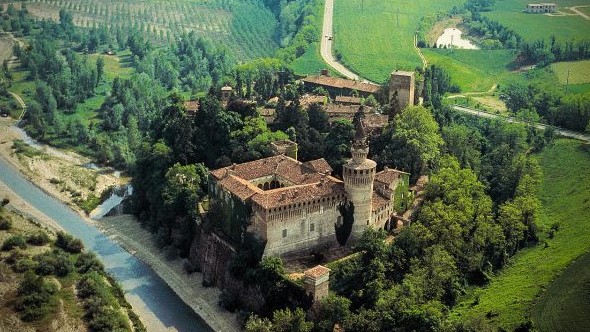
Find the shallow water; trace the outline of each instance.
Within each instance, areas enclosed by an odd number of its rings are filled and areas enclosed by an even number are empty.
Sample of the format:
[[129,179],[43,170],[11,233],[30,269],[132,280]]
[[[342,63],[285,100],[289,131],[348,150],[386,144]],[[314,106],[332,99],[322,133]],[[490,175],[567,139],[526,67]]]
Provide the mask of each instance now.
[[462,49],[480,49],[470,41],[462,38],[462,31],[456,28],[448,28],[444,30],[442,35],[437,39],[436,43],[438,48],[441,48],[445,46],[448,48],[452,47]]

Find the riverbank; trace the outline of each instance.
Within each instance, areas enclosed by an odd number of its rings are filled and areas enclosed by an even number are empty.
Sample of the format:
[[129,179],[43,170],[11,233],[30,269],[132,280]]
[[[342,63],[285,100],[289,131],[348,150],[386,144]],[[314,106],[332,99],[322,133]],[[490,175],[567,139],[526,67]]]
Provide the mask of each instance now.
[[[0,119],[0,157],[21,173],[32,183],[49,195],[73,209],[86,223],[99,228],[123,247],[130,253],[151,267],[172,290],[197,314],[203,318],[212,329],[220,331],[229,331],[240,330],[234,315],[227,312],[217,305],[219,292],[215,289],[203,288],[200,283],[200,274],[187,275],[182,269],[182,262],[168,261],[157,254],[159,249],[149,245],[148,237],[143,241],[139,241],[133,236],[123,233],[127,230],[116,227],[101,228],[100,222],[89,219],[73,201],[76,196],[64,187],[68,185],[68,178],[72,169],[89,174],[94,173],[96,180],[94,188],[78,186],[74,183],[70,185],[83,195],[90,195],[92,191],[99,192],[113,185],[122,184],[125,180],[106,174],[99,174],[95,171],[79,167],[91,161],[72,152],[65,152],[46,147],[37,154],[27,155],[14,153],[12,147],[15,140],[23,140],[22,134],[12,126],[13,121],[9,119]],[[127,299],[133,306],[148,329],[155,331],[175,331],[153,314],[141,298],[132,294],[126,294]],[[38,211],[6,186],[2,185],[0,193],[5,195],[18,204],[25,214],[39,214],[41,221],[49,225],[55,222]],[[130,221],[135,225],[140,228],[138,223]],[[202,297],[200,291],[207,295]]]

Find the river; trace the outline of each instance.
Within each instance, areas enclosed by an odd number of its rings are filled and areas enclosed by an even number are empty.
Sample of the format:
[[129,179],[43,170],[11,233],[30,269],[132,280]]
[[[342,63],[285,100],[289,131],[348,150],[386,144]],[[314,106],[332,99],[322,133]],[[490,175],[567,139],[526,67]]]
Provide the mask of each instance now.
[[[159,331],[163,325],[169,331],[210,331],[210,329],[202,319],[174,293],[172,289],[149,267],[141,261],[126,251],[64,204],[45,193],[27,180],[4,160],[0,157],[0,180],[29,204],[53,220],[69,233],[82,240],[86,248],[97,254],[108,272],[112,274],[121,285],[129,301],[136,302],[142,303],[143,309],[153,315],[159,322],[156,328],[146,325],[149,331]],[[140,299],[135,301],[131,299]]]

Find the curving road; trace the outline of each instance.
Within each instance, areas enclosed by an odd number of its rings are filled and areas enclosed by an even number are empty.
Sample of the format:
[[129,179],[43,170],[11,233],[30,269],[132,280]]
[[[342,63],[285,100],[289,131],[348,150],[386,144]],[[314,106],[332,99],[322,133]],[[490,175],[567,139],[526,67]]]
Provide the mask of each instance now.
[[333,37],[333,8],[334,0],[326,0],[324,13],[322,34],[321,39],[320,52],[322,57],[325,62],[342,75],[349,79],[366,82],[376,84],[360,77],[338,62],[334,57],[332,53]]
[[[511,117],[502,116],[482,111],[464,107],[462,106],[455,105],[451,107],[454,109],[461,112],[470,114],[481,117],[496,119],[500,119],[508,122],[517,123],[524,123],[524,121]],[[556,133],[559,135],[584,141],[590,144],[590,135],[580,133],[558,127],[537,123],[535,125],[536,128],[544,130],[550,127],[553,127]]]

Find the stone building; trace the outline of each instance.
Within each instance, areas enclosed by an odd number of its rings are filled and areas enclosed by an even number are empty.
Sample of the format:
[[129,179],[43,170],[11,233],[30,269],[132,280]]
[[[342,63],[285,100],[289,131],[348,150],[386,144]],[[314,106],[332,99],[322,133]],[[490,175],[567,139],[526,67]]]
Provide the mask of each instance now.
[[368,227],[390,229],[393,222],[395,211],[405,210],[405,200],[408,194],[409,174],[388,168],[376,173],[376,163],[367,158],[369,150],[366,136],[362,121],[356,123],[356,134],[351,150],[352,158],[344,167],[343,181],[331,175],[332,169],[323,158],[306,162],[300,162],[283,154],[254,161],[230,166],[211,171],[209,185],[209,196],[220,203],[222,216],[220,225],[216,226],[230,238],[238,242],[244,230],[253,233],[266,242],[264,255],[276,255],[325,247],[336,243],[336,225],[342,224],[343,218],[339,206],[351,201],[354,207],[353,238],[358,236]]
[[355,91],[359,96],[366,97],[375,94],[380,90],[380,86],[375,84],[335,77],[324,75],[318,75],[314,76],[308,76],[302,79],[304,86],[307,91],[312,91],[316,88],[320,87],[325,89],[333,99],[337,96],[351,96]]
[[400,71],[396,70],[391,75],[389,87],[389,99],[391,103],[396,102],[400,110],[404,108],[409,105],[414,105],[415,76],[413,72],[404,71]]

